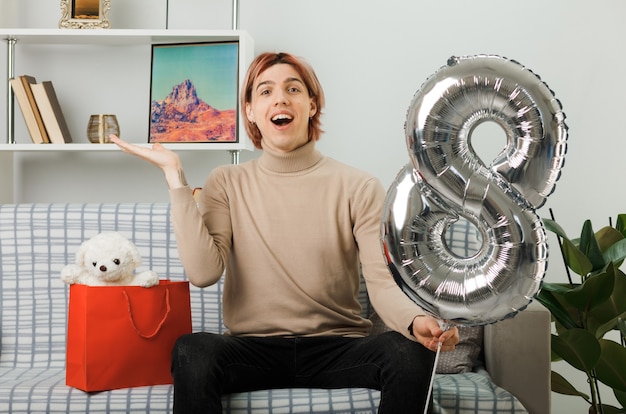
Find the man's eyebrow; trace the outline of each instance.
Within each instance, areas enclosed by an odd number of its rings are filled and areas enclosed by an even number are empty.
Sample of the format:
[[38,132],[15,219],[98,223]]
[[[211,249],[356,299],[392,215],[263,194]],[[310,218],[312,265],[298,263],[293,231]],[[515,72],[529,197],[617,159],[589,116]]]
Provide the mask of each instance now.
[[257,83],[256,89],[257,89],[262,86],[274,84],[274,82],[270,80],[266,80],[268,81],[263,81],[258,84]]
[[[286,84],[292,82],[297,82],[303,85],[304,85],[304,83],[300,78],[296,77],[289,77],[291,78],[287,78],[284,82]],[[275,82],[271,80],[267,80],[259,83],[256,87],[256,89],[257,89],[262,86],[269,85],[273,85],[276,83]]]
[[297,82],[303,84],[305,83],[299,78],[297,77],[289,77],[291,78],[287,78],[284,83]]

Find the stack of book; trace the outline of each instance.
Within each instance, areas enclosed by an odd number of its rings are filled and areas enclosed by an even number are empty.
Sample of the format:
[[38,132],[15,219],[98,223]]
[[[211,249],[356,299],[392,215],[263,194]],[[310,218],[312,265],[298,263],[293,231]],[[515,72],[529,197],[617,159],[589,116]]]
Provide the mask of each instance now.
[[10,82],[30,135],[34,143],[68,143],[72,142],[71,135],[61,109],[58,99],[51,81],[45,81],[38,84],[33,76],[23,75],[10,79]]

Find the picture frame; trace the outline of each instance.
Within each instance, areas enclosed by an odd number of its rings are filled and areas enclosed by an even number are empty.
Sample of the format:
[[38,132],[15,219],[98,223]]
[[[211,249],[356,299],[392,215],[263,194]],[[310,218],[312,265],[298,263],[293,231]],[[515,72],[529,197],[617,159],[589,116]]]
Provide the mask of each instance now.
[[239,116],[238,112],[239,74],[239,41],[214,41],[193,43],[153,44],[152,49],[150,88],[149,143],[235,143],[239,142]]
[[90,29],[101,28],[106,29],[110,28],[110,23],[108,18],[108,14],[110,10],[110,0],[61,0],[60,6],[62,14],[59,24],[59,28],[80,29]]

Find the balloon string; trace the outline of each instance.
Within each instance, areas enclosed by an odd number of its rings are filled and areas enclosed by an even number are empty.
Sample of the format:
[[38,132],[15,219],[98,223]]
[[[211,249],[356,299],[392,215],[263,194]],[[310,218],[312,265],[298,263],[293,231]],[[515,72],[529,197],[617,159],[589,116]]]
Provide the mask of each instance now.
[[438,362],[442,345],[442,342],[439,342],[438,345],[436,353],[431,377],[425,405],[424,414],[428,414],[428,409],[433,389],[435,376],[436,374],[436,369]]
[[[436,373],[436,370],[440,354],[443,343],[438,341],[438,345],[436,353],[431,377],[425,405],[424,414],[428,414],[428,409],[433,389],[434,385],[434,381]],[[443,332],[445,332],[450,329],[452,325],[450,322],[438,319],[437,321],[439,325]]]

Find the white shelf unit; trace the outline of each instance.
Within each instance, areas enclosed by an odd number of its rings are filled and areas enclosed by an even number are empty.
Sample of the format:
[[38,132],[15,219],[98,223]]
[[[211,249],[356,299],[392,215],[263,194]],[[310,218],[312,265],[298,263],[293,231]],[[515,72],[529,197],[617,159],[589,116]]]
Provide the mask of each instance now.
[[[153,44],[197,43],[206,42],[239,41],[239,84],[240,88],[245,73],[254,56],[254,42],[247,32],[239,30],[169,30],[97,29],[93,30],[79,29],[0,29],[0,38],[7,43],[7,72],[8,78],[28,73],[29,67],[20,66],[20,73],[14,73],[19,50],[24,46],[33,48],[59,48],[63,51],[84,48],[99,50],[108,55],[108,59],[115,59],[116,50],[123,48],[139,48],[144,56],[149,56],[149,51]],[[0,140],[0,203],[13,202],[15,154],[34,152],[78,152],[119,151],[116,145],[109,144],[91,144],[83,137],[70,144],[39,144],[29,143],[31,137],[15,136],[15,124],[22,121],[19,107],[7,82],[6,91],[6,136]],[[252,144],[246,135],[242,120],[239,115],[238,128],[238,142],[230,143],[175,143],[165,144],[166,147],[176,151],[231,151],[233,163],[238,162],[240,150],[254,150]],[[142,77],[150,77],[149,69],[150,62],[141,62],[146,71],[139,71]],[[84,100],[87,104],[92,97],[79,95],[71,99]],[[41,64],[45,65],[45,62],[29,63],[41,72]],[[138,123],[145,122],[145,128],[147,132],[147,114],[145,119],[139,119],[132,121]],[[146,91],[128,91],[140,95],[142,99]],[[115,64],[123,67],[125,62],[121,60]],[[132,68],[131,72],[137,73],[136,68]],[[148,98],[145,98],[147,108]],[[138,143],[147,146],[150,144]],[[145,78],[140,80],[145,83]]]
[[[226,41],[238,41],[240,50],[239,55],[239,62],[240,86],[244,74],[254,55],[254,47],[252,38],[244,30],[225,31],[195,30],[190,31],[172,30],[117,30],[113,29],[107,30],[98,29],[92,30],[68,29],[0,29],[0,37],[9,43],[9,50],[7,61],[7,67],[11,68],[15,64],[9,60],[14,58],[15,53],[10,51],[12,47],[20,47],[20,45],[71,45],[108,46],[144,46],[149,49],[152,44],[209,42]],[[239,125],[239,142],[223,144],[221,143],[176,145],[176,150],[254,150],[251,142],[245,135],[241,119]],[[0,144],[0,151],[41,151],[40,145],[17,145],[9,142],[13,131],[7,130],[6,144]],[[73,143],[66,146],[71,148],[62,148],[56,145],[44,145],[46,150],[74,150],[72,146],[82,151],[101,151],[102,149],[89,143]],[[10,86],[7,90],[7,110],[13,108],[14,115],[19,109],[13,101],[12,91]],[[17,74],[8,73],[9,77]]]

